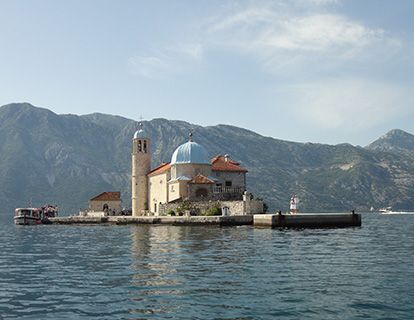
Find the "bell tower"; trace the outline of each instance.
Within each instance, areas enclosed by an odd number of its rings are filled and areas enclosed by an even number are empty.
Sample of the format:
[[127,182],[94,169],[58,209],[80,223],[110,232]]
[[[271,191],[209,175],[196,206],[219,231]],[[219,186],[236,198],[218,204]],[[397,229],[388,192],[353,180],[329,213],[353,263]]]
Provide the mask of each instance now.
[[148,210],[148,186],[147,175],[150,171],[151,167],[150,139],[143,129],[143,125],[141,121],[138,129],[135,133],[133,138],[132,161],[132,216],[139,216],[143,215],[143,210]]

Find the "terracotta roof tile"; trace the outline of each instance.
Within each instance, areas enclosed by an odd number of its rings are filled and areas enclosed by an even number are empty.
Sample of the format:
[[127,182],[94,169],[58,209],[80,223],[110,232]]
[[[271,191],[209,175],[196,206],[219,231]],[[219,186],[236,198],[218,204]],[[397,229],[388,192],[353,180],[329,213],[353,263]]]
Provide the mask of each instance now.
[[189,183],[196,184],[214,184],[215,182],[207,177],[201,174],[197,174]]
[[90,201],[116,201],[121,200],[121,192],[104,192],[90,199]]
[[212,159],[212,170],[215,171],[224,171],[243,172],[247,172],[249,171],[245,168],[241,167],[239,163],[227,157],[226,161],[226,157],[222,155],[219,155]]
[[164,173],[165,172],[171,168],[171,164],[169,163],[162,163],[162,164],[152,170],[148,173],[148,176],[153,176]]

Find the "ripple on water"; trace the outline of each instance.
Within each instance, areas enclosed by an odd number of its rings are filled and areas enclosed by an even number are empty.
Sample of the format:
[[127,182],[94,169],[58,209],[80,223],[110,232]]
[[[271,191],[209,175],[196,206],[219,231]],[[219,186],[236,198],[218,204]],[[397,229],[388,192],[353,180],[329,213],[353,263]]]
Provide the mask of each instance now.
[[413,301],[414,269],[414,237],[413,232],[414,216],[384,216],[368,214],[363,217],[362,228],[294,230],[255,229],[251,227],[224,228],[216,227],[134,226],[50,226],[16,227],[4,215],[0,229],[0,240],[3,245],[0,255],[0,315],[5,319],[269,319],[277,318],[286,319],[414,319]]

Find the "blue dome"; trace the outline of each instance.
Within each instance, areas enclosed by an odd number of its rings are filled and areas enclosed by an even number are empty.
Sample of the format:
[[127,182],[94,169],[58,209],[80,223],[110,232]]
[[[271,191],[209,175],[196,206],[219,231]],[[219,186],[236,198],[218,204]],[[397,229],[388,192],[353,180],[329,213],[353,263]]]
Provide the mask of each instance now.
[[132,139],[147,139],[148,137],[144,130],[142,129],[140,129],[136,131],[134,135],[134,138]]
[[197,143],[192,141],[189,141],[179,146],[174,152],[171,159],[171,164],[186,164],[190,163],[197,164],[210,164],[210,162],[207,151],[204,147]]

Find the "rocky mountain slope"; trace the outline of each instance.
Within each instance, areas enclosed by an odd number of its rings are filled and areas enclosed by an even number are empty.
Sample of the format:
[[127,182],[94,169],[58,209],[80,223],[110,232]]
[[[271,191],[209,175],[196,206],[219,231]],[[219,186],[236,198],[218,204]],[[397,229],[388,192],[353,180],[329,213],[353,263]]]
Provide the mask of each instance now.
[[[344,144],[334,145],[289,142],[262,136],[251,131],[227,125],[203,127],[180,121],[171,121],[163,119],[156,119],[143,123],[152,140],[153,166],[169,160],[175,148],[187,140],[189,131],[195,131],[195,140],[207,148],[211,156],[227,153],[248,168],[248,187],[256,196],[264,198],[272,210],[287,210],[291,194],[296,193],[301,198],[301,211],[333,211],[366,210],[373,206],[377,208],[391,205],[398,209],[414,209],[414,136],[401,130],[394,130],[365,148]],[[58,115],[46,109],[38,108],[26,103],[6,105],[0,108],[0,200],[3,212],[9,212],[18,206],[27,206],[30,201],[36,206],[49,202],[58,203],[66,213],[72,213],[87,205],[88,199],[102,191],[121,190],[125,208],[130,206],[131,141],[137,122],[117,116],[96,114],[82,116],[70,115]]]
[[381,137],[366,147],[371,150],[399,153],[410,154],[414,154],[414,135],[398,129],[394,129],[389,132]]

